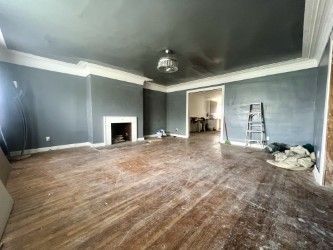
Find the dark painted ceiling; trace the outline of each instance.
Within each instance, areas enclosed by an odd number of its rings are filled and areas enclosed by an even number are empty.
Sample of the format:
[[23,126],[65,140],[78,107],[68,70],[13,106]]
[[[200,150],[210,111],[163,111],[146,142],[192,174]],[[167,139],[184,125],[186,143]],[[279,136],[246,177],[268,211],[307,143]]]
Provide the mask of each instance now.
[[[21,0],[0,0],[0,25],[7,44],[8,48],[72,62],[83,60],[113,65],[134,73],[146,76],[167,85],[224,73],[243,68],[299,57],[301,54],[304,11],[304,0],[139,0]],[[169,48],[175,51],[179,59],[179,72],[172,74],[159,73],[155,68],[162,48]]]

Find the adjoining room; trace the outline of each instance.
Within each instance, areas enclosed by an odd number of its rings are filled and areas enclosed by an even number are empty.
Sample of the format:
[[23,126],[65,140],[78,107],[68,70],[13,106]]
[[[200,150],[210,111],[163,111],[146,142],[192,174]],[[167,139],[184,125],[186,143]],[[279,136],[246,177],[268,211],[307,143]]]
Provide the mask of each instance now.
[[221,126],[223,126],[224,95],[222,86],[217,88],[207,90],[201,89],[187,92],[188,114],[188,125],[187,125],[189,132],[188,131],[189,137],[195,133],[201,133],[208,132],[213,133],[223,138],[223,130]]
[[153,0],[135,1],[0,0],[0,249],[333,249],[333,63],[333,0],[272,0],[268,1],[234,0],[199,0],[177,1]]

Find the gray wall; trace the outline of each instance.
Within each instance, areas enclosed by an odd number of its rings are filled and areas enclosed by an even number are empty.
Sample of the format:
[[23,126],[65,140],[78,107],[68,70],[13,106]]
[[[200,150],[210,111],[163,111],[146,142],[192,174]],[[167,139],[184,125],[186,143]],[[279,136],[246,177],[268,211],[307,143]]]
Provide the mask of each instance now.
[[93,142],[93,120],[92,105],[92,101],[91,82],[91,75],[88,75],[86,79],[86,88],[87,93],[86,98],[87,118],[88,139],[89,142]]
[[167,131],[171,133],[174,133],[184,135],[186,134],[186,91],[178,91],[180,92],[175,92],[167,93],[167,117],[166,115],[167,123]]
[[[143,91],[142,86],[97,76],[81,77],[5,63],[0,63],[1,110],[0,115],[0,121],[11,151],[19,150],[22,140],[22,130],[14,98],[15,94],[12,85],[12,81],[16,80],[23,91],[23,102],[28,118],[29,134],[27,148],[35,148],[90,141],[94,143],[103,142],[103,115],[125,115],[138,117],[138,137],[155,133],[157,129],[164,128],[171,133],[186,134],[185,128],[186,122],[186,91],[172,92],[167,94],[150,90]],[[319,71],[318,84],[317,89],[317,80],[318,68],[242,81],[225,85],[225,114],[228,131],[229,139],[236,141],[244,141],[248,107],[248,103],[260,101],[264,102],[264,108],[267,132],[271,142],[278,141],[292,144],[315,143],[316,150],[320,150],[325,88],[327,73],[327,58],[328,50],[326,49]],[[51,142],[44,141],[46,136],[51,136]]]
[[235,84],[226,85],[225,92],[225,115],[229,139],[235,141],[244,141],[247,122],[247,116],[250,103],[259,102],[263,102],[264,106],[264,113],[267,137],[270,136],[270,142],[282,142],[290,144],[298,144],[313,143],[314,109],[314,94],[316,90],[316,85],[317,69],[306,70],[243,81]]
[[144,120],[144,135],[150,135],[155,134],[157,130],[162,129],[166,130],[166,98],[167,94],[163,92],[156,91],[147,89],[143,89],[143,98]]
[[[314,107],[316,87],[317,69],[310,69],[295,72],[287,73],[230,83],[225,85],[225,116],[228,132],[229,140],[244,142],[249,104],[255,102],[263,101],[267,134],[270,138],[270,142],[276,141],[294,144],[313,143],[314,115]],[[168,93],[167,100],[167,125],[168,131],[174,132],[175,128],[179,128],[179,133],[185,135],[186,117],[186,91]]]
[[320,153],[322,149],[321,145],[322,143],[322,139],[324,119],[324,113],[326,93],[327,80],[328,76],[329,58],[329,42],[326,47],[320,62],[319,65],[318,71],[317,90],[315,94],[315,106],[314,129],[314,143],[315,151],[317,155],[317,163],[316,165],[319,170],[321,160],[320,157]]
[[[138,137],[143,137],[143,86],[92,75],[87,78],[22,66],[1,62],[0,67],[1,109],[0,116],[0,123],[8,143],[9,151],[15,151],[21,149],[23,135],[21,121],[15,99],[15,90],[12,82],[17,81],[20,88],[23,92],[22,100],[28,119],[28,139],[26,149],[85,142],[89,141],[95,143],[103,142],[103,115],[119,115],[138,116]],[[51,141],[46,143],[45,136],[51,136]],[[166,123],[162,118],[160,124]]]
[[[27,148],[35,148],[66,144],[85,142],[87,141],[86,100],[86,91],[85,78],[76,76],[11,64],[0,62],[0,84],[2,97],[1,100],[1,110],[0,123],[3,129],[4,134],[7,140],[10,151],[19,150],[22,143],[22,130],[15,99],[15,91],[13,87],[12,81],[16,80],[23,93],[22,101],[28,118],[28,134]],[[51,136],[51,142],[44,141],[46,136]]]
[[136,116],[138,119],[138,137],[143,137],[143,86],[131,83],[124,82],[117,80],[91,75],[88,79],[88,86],[91,85],[92,123],[92,134],[92,143],[100,143],[104,141],[103,134],[103,116]]

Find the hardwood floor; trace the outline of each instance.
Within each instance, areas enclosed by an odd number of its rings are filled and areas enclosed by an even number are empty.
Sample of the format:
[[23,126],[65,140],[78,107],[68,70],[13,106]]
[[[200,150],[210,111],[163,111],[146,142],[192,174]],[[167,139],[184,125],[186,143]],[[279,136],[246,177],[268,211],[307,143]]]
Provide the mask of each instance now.
[[138,249],[146,248],[165,249],[173,248],[194,249],[241,249],[245,248],[264,249],[333,249],[333,191],[313,184],[312,173],[294,172],[276,168],[266,163],[267,154],[260,151],[219,144],[217,135],[213,133],[195,134],[189,140],[170,138],[124,147],[99,149],[85,148],[73,149],[37,154],[28,159],[14,163],[7,187],[15,202],[3,239],[5,249],[47,249],[102,248]]

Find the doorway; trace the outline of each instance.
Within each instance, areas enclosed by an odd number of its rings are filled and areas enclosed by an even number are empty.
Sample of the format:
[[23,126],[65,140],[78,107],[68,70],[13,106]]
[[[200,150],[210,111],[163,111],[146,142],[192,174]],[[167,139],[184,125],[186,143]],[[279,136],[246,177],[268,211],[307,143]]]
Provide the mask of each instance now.
[[212,87],[193,90],[189,90],[186,94],[186,137],[188,138],[195,133],[204,133],[208,132],[213,133],[214,130],[219,137],[219,141],[223,143],[224,125],[224,86],[220,86],[218,87]]

